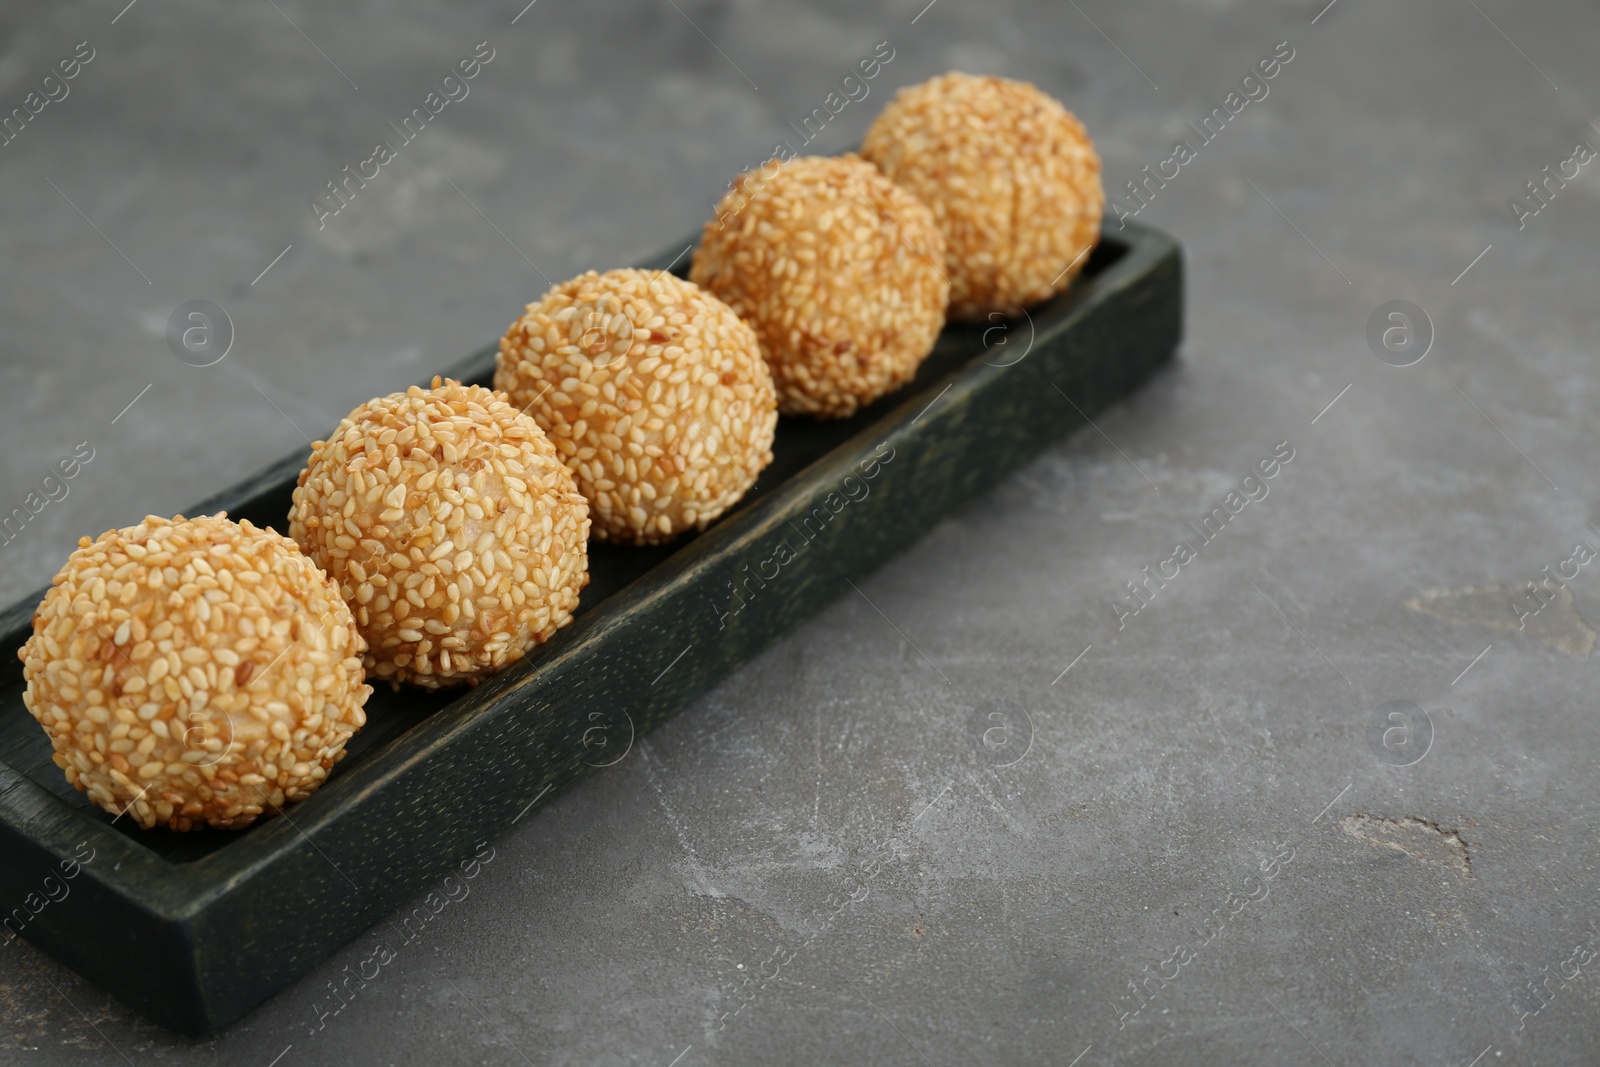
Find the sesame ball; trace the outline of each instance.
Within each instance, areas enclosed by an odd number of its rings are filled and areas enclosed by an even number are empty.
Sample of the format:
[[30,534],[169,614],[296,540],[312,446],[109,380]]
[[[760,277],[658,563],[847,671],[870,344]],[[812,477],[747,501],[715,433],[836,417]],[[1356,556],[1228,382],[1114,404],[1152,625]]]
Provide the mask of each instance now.
[[431,389],[417,387],[366,402],[350,413],[326,441],[316,442],[293,495],[289,534],[337,583],[368,646],[365,661],[370,676],[430,688],[476,681],[516,660],[569,622],[587,581],[588,508],[547,436],[498,391],[434,378]]
[[854,154],[841,157],[803,157],[778,164],[776,160],[739,176],[720,203],[694,254],[690,278],[725,301],[754,328],[777,387],[780,412],[842,418],[910,380],[943,328],[950,287],[944,273],[944,240],[928,207]]
[[1104,201],[1099,158],[1081,123],[1058,102],[1027,82],[952,72],[900,90],[869,128],[860,153],[931,208],[946,239],[946,265],[951,284],[950,317],[981,320],[992,312],[1011,315],[1066,289],[1098,240]]
[[512,325],[500,344],[495,381],[546,430],[593,510],[597,539],[638,545],[664,542],[690,529],[702,529],[736,503],[770,461],[777,414],[773,382],[752,329],[718,298],[669,273],[626,269],[598,274],[592,271],[553,287]]
[[219,515],[191,519],[148,517],[136,526],[81,538],[33,617],[33,634],[19,651],[26,683],[25,706],[51,737],[55,761],[72,785],[113,815],[129,814],[144,829],[162,825],[181,832],[202,827],[244,828],[262,814],[307,797],[322,784],[352,734],[365,723],[361,638],[337,589],[288,537]]

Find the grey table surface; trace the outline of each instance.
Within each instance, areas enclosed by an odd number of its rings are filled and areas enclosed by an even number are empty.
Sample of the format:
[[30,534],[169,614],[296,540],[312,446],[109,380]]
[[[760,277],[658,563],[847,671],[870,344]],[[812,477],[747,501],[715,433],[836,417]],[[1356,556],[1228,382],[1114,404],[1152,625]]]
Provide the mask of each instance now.
[[[82,441],[94,457],[0,554],[0,591],[9,602],[42,586],[79,536],[182,509],[323,432],[359,401],[417,380],[496,336],[551,279],[630,263],[692,232],[730,175],[763,159],[881,41],[894,57],[810,147],[848,149],[893,88],[954,68],[1031,79],[1069,104],[1097,138],[1113,193],[1188,142],[1195,154],[1138,214],[1186,245],[1189,321],[1180,361],[1139,394],[1042,455],[600,773],[507,836],[462,898],[338,1012],[328,985],[371,953],[370,933],[215,1039],[191,1043],[154,1027],[24,942],[0,949],[0,1062],[22,1064],[800,1064],[1111,1063],[1550,1064],[1600,1061],[1594,655],[1600,590],[1577,545],[1600,547],[1595,527],[1597,184],[1576,145],[1600,145],[1600,11],[1585,3],[1168,0],[758,4],[750,0],[352,4],[98,0],[0,9],[0,107],[12,109],[84,40],[94,58],[0,153],[1,512],[18,504]],[[449,107],[322,228],[309,202],[484,40],[495,56]],[[1120,627],[1114,603],[1283,441],[1294,452],[1269,487]],[[175,359],[164,334],[174,308],[198,298],[224,306],[236,331],[226,359],[203,368]],[[1282,41],[1294,56],[1209,143],[1194,128]],[[1411,355],[1377,359],[1368,322],[1389,300],[1413,301]],[[973,710],[995,698],[1022,709],[986,746],[973,744]],[[1519,620],[1513,603],[1547,573],[1548,606]]]

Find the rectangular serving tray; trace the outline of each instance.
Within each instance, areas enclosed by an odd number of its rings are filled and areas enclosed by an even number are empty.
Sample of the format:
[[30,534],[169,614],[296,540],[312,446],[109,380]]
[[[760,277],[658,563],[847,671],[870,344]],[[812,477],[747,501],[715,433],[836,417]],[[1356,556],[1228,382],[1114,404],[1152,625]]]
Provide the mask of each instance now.
[[[376,690],[367,705],[368,721],[327,783],[311,798],[242,832],[147,832],[90,804],[51,762],[48,739],[25,709],[18,651],[43,590],[0,614],[0,921],[0,950],[15,930],[107,991],[169,1029],[200,1037],[216,1032],[304,974],[409,897],[589,773],[622,757],[632,743],[930,529],[936,521],[1152,375],[1174,353],[1182,332],[1182,257],[1172,238],[1132,223],[1106,232],[1071,291],[1016,319],[947,327],[913,383],[844,421],[780,420],[772,463],[740,505],[699,536],[646,550],[591,543],[591,579],[574,622],[518,665],[467,691]],[[184,514],[227,513],[284,531],[292,488],[310,450],[303,449]],[[467,382],[491,383],[496,346],[491,344],[446,373]]]

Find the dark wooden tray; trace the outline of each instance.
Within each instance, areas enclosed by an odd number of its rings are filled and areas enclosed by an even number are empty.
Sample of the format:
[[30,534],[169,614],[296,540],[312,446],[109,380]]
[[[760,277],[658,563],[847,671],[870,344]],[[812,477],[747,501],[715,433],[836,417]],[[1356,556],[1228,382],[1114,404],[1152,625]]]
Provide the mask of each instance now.
[[[592,579],[574,622],[523,662],[469,691],[376,690],[367,707],[369,720],[325,786],[310,799],[239,833],[144,831],[89,804],[51,763],[48,739],[23,707],[20,648],[42,591],[0,614],[0,920],[51,954],[165,1027],[199,1037],[220,1029],[301,976],[403,901],[595,769],[621,758],[630,744],[927,531],[938,519],[1144,381],[1173,354],[1182,329],[1182,260],[1175,241],[1132,223],[1107,233],[1070,292],[1016,320],[947,328],[913,384],[842,422],[780,419],[773,463],[738,507],[695,538],[646,550],[591,544]],[[185,514],[217,511],[285,530],[291,491],[309,450],[301,450]],[[490,383],[496,349],[492,344],[446,373],[469,382]],[[730,582],[748,590],[741,602],[730,595]]]

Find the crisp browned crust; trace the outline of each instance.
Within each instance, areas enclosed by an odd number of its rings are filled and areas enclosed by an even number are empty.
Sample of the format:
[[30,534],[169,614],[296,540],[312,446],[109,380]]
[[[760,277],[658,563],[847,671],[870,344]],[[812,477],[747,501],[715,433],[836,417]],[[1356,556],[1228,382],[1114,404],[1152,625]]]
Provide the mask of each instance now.
[[944,242],[930,209],[854,154],[838,157],[801,157],[780,164],[775,160],[739,176],[720,203],[694,254],[690,278],[725,301],[754,328],[775,381],[781,413],[842,418],[910,380],[942,330],[950,287],[944,273]]
[[979,320],[993,311],[1012,315],[1067,288],[1099,237],[1104,200],[1099,156],[1080,122],[1059,103],[1031,84],[992,76],[979,77],[953,72],[901,90],[869,128],[860,153],[930,207],[946,240],[946,265],[951,284],[950,317]]
[[192,519],[148,517],[139,525],[80,540],[33,617],[33,634],[19,652],[27,685],[24,703],[50,736],[56,763],[75,787],[108,812],[128,815],[141,826],[243,828],[263,813],[309,796],[323,781],[350,736],[364,724],[363,642],[337,589],[287,537],[218,515]]
[[325,442],[316,442],[293,496],[289,533],[338,584],[369,646],[365,664],[373,677],[433,687],[473,681],[516,660],[569,622],[587,580],[588,507],[542,429],[496,391],[435,378],[431,390],[418,387],[369,401],[354,410]]
[[629,269],[585,274],[554,287],[512,325],[500,344],[495,383],[546,430],[593,510],[594,535],[601,540],[640,544],[664,542],[690,529],[702,529],[739,500],[770,460],[777,415],[774,387],[753,331],[726,304],[692,284],[665,273]]

